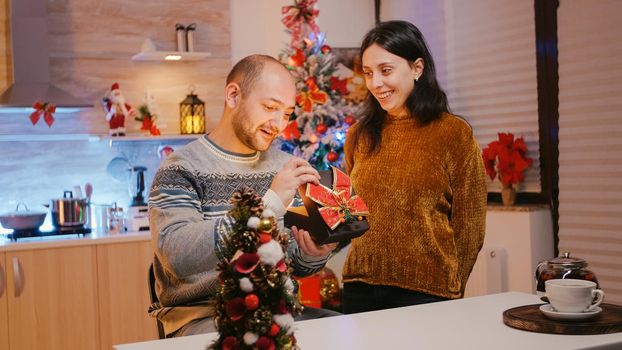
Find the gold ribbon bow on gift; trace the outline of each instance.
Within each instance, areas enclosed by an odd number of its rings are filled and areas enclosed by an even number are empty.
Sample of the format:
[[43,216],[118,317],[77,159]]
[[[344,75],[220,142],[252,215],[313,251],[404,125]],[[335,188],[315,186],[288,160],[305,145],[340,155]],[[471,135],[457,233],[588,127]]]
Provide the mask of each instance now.
[[331,167],[333,171],[333,179],[332,190],[323,185],[308,184],[306,191],[306,196],[312,199],[313,201],[322,206],[318,211],[327,225],[333,230],[341,223],[350,222],[357,220],[362,220],[364,216],[369,215],[369,209],[361,198],[357,195],[352,195],[352,191],[351,180],[346,174],[334,167]]

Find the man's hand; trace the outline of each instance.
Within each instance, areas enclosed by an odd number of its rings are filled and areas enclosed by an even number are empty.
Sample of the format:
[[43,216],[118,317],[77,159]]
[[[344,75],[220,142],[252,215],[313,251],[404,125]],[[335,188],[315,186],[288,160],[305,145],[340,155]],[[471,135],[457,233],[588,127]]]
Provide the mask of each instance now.
[[298,229],[296,226],[292,226],[291,229],[294,237],[302,251],[308,256],[321,257],[325,256],[337,247],[337,243],[331,243],[317,246],[312,239],[308,231],[302,229]]
[[309,163],[300,158],[294,158],[286,163],[273,179],[270,189],[276,193],[283,203],[283,205],[287,207],[293,199],[299,186],[310,182],[315,184],[319,184],[320,176],[316,169],[311,167]]

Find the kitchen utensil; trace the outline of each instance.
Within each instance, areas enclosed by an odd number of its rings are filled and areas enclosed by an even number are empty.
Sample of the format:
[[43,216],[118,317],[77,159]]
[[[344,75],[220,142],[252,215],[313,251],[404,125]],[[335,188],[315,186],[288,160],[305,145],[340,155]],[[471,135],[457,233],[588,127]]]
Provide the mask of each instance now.
[[91,183],[86,183],[84,187],[85,191],[85,195],[87,207],[86,222],[85,224],[87,228],[92,226],[92,205],[91,200],[93,189],[93,187]]
[[80,185],[74,185],[73,190],[73,197],[77,199],[82,198],[83,198],[83,195],[82,190]]
[[132,167],[130,161],[125,157],[117,156],[112,159],[108,164],[106,168],[107,173],[117,180],[121,182],[128,182],[130,178]]
[[569,252],[565,252],[562,256],[546,261],[541,262],[536,266],[535,276],[537,283],[536,291],[538,296],[543,297],[545,293],[545,281],[552,279],[574,279],[591,281],[596,283],[598,289],[598,281],[595,274],[591,270],[587,269],[587,262],[583,259],[571,257]]
[[73,198],[73,193],[70,191],[64,191],[63,198],[50,200],[50,207],[52,214],[52,224],[57,227],[76,226],[85,226],[87,219],[87,203],[85,198]]
[[565,321],[583,320],[592,318],[602,312],[602,308],[597,306],[593,310],[585,312],[572,313],[562,312],[557,311],[551,304],[543,304],[539,309],[546,316],[551,319]]
[[596,288],[596,283],[591,281],[572,279],[554,279],[545,281],[546,294],[555,310],[564,313],[569,313],[588,312],[592,311],[601,304],[605,295],[604,291]]
[[88,204],[89,202],[90,204],[93,191],[93,187],[91,183],[86,183],[84,189],[85,187],[85,194]]
[[[14,212],[8,212],[0,215],[0,222],[4,228],[16,230],[32,230],[36,229],[43,224],[47,213],[43,211],[29,210],[25,203],[19,201]],[[20,206],[23,206],[24,210],[20,211]]]

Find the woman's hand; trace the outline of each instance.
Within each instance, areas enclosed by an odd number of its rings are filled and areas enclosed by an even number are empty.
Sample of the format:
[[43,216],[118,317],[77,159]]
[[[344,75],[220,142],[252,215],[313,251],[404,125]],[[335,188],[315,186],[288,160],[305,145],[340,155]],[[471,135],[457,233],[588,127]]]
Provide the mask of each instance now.
[[318,246],[315,243],[312,239],[308,231],[301,229],[299,229],[295,226],[291,226],[291,230],[296,241],[297,241],[298,245],[305,254],[309,256],[319,257],[328,255],[331,251],[335,249],[338,243],[331,243]]

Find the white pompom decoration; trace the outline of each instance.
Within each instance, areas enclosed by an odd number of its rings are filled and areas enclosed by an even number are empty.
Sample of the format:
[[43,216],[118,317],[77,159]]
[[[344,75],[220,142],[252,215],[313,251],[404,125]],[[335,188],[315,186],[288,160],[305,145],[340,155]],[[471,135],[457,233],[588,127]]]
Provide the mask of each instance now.
[[288,335],[293,333],[293,329],[292,325],[294,324],[294,319],[292,315],[288,313],[289,314],[281,314],[275,315],[274,314],[273,319],[277,325],[279,325],[282,329],[286,329]]
[[257,229],[258,226],[260,222],[260,220],[258,217],[252,216],[248,219],[247,226],[252,229]]
[[270,266],[274,266],[281,260],[285,257],[281,246],[276,240],[271,240],[271,241],[261,245],[256,252],[259,256],[261,262]]
[[252,283],[249,278],[245,277],[244,277],[239,280],[240,289],[245,292],[248,293],[249,293],[254,290],[252,289],[254,288]]
[[250,332],[246,332],[243,337],[243,339],[246,345],[253,345],[258,339],[259,338],[257,334]]
[[264,217],[268,218],[273,217],[275,216],[274,212],[270,209],[265,209],[262,213],[262,217]]

